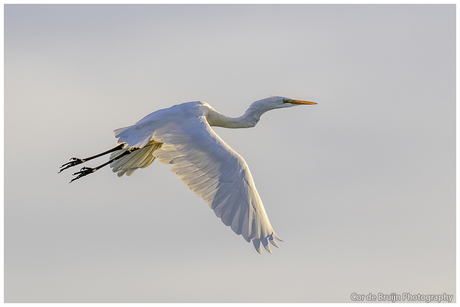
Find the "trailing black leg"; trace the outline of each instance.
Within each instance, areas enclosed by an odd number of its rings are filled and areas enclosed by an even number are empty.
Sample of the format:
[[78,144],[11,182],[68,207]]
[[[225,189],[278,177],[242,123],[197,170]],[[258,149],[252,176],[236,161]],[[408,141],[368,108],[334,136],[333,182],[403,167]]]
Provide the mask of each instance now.
[[74,157],[70,159],[70,162],[63,164],[60,168],[59,173],[66,169],[77,165],[93,159],[107,154],[115,151],[123,149],[125,146],[126,145],[122,143],[111,149],[102,153],[83,159],[76,158]]
[[74,173],[73,175],[77,175],[77,177],[73,178],[70,182],[70,183],[80,178],[89,174],[93,173],[103,167],[123,157],[138,149],[139,148],[130,148],[118,156],[112,159],[105,163],[94,168],[86,167],[81,168],[80,171]]

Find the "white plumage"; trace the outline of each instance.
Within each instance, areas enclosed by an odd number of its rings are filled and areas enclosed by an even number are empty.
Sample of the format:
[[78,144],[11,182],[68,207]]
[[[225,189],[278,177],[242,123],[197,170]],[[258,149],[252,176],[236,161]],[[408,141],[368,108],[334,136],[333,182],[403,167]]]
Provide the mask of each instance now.
[[[252,241],[257,251],[261,253],[260,243],[271,253],[268,242],[277,247],[275,239],[282,241],[275,233],[270,223],[248,167],[244,159],[231,148],[211,129],[210,125],[232,128],[243,128],[255,126],[263,113],[271,109],[288,107],[303,104],[316,104],[311,102],[295,100],[283,97],[272,97],[254,102],[242,117],[236,118],[229,118],[221,114],[204,102],[193,102],[185,103],[151,113],[134,125],[114,130],[120,149],[111,153],[111,169],[120,176],[125,174],[129,176],[137,169],[147,167],[157,158],[160,163],[172,165],[171,171],[177,175],[195,194],[205,200],[219,218],[237,234],[241,234],[246,241]],[[92,172],[98,169],[83,168]],[[79,177],[86,175],[78,171]]]

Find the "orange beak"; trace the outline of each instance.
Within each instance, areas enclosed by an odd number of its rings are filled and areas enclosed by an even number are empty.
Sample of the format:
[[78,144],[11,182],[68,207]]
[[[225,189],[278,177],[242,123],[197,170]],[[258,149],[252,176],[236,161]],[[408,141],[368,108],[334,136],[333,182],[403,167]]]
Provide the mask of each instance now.
[[318,103],[308,101],[296,100],[290,100],[289,103],[293,104],[297,104],[301,105],[299,104],[311,105],[315,105]]

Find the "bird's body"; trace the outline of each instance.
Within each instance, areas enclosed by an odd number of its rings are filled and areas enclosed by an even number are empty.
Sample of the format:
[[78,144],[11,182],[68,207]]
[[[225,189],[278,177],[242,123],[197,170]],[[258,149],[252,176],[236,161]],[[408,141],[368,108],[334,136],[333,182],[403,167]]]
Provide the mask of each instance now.
[[[195,194],[205,200],[219,218],[237,234],[241,234],[246,241],[252,241],[257,251],[261,252],[260,243],[271,253],[268,241],[277,247],[275,239],[280,240],[273,230],[247,165],[243,158],[231,148],[212,130],[211,125],[230,128],[245,128],[255,126],[263,113],[269,110],[301,104],[316,104],[310,102],[300,101],[282,97],[272,97],[254,102],[242,117],[230,118],[222,115],[205,102],[189,102],[156,111],[146,116],[134,125],[114,130],[115,136],[118,140],[118,146],[111,152],[110,166],[119,176],[130,175],[137,169],[147,167],[157,158],[162,164],[174,165],[171,169]],[[84,168],[77,175],[77,179],[98,169]],[[69,162],[66,168],[86,161],[90,159],[74,159],[78,162]]]

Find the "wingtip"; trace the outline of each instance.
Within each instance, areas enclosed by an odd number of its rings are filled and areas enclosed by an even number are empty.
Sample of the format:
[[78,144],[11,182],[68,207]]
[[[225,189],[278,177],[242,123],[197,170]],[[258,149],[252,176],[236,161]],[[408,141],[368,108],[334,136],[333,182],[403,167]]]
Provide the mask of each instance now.
[[271,236],[269,240],[272,245],[278,248],[280,248],[273,238]]
[[272,254],[272,252],[269,245],[268,244],[264,246],[267,251],[271,254]]
[[255,239],[251,241],[253,241],[253,244],[256,250],[259,254],[262,254],[261,247],[260,248],[260,243],[261,243],[259,239]]
[[285,241],[280,238],[274,233],[273,232],[272,237],[281,242],[283,242]]

